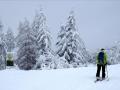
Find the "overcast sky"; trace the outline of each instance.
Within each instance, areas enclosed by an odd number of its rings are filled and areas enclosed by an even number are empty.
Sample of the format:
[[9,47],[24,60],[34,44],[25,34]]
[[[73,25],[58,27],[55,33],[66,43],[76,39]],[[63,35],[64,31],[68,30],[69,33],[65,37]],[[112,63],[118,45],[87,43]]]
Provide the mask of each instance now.
[[39,7],[42,7],[45,14],[47,18],[48,26],[53,38],[53,42],[55,43],[57,34],[60,29],[60,25],[64,23],[65,23],[70,11],[73,10],[75,11],[75,15],[77,28],[79,32],[82,39],[84,40],[85,44],[85,45],[88,49],[93,50],[99,48],[108,46],[109,47],[113,45],[115,41],[120,41],[120,2],[116,0],[114,1],[115,0],[107,1],[109,0],[104,1],[96,0],[98,1],[92,0],[91,1],[87,0],[83,1],[75,0],[67,1],[69,0],[63,1],[57,1],[53,0],[48,2],[47,0],[43,1],[36,0],[34,1],[18,1],[12,0],[14,1],[9,1],[5,0],[7,1],[0,1],[0,18],[2,21],[4,25],[4,30],[5,30],[9,27],[11,27],[16,33],[19,22],[19,21],[23,21],[25,17],[30,21],[32,21],[35,14],[35,11],[39,9]]

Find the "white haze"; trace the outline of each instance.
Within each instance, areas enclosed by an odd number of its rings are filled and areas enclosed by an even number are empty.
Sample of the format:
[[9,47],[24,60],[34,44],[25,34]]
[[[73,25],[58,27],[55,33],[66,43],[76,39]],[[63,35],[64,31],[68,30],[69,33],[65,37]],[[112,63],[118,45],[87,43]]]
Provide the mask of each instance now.
[[[34,17],[36,9],[37,11],[41,7],[43,8],[43,12],[44,12],[47,18],[48,29],[49,29],[52,35],[53,39],[53,43],[55,44],[57,38],[57,34],[60,29],[60,26],[64,24],[65,23],[70,11],[73,10],[75,11],[76,24],[82,39],[84,40],[85,44],[88,49],[93,50],[99,48],[108,46],[108,47],[113,45],[115,41],[119,41],[120,39],[120,2],[118,1],[98,1],[100,0],[94,1],[87,1],[89,0],[83,1],[78,1],[78,0],[74,2],[72,1],[50,1],[52,2],[45,0],[47,1],[37,1],[39,0],[33,1],[9,1],[5,0],[7,1],[0,1],[0,18],[2,21],[4,25],[4,30],[7,30],[8,27],[10,27],[15,31],[13,32],[17,33],[17,29],[18,27],[19,21],[23,21],[25,17],[26,17],[31,23]],[[53,49],[54,47],[56,45],[53,45]]]

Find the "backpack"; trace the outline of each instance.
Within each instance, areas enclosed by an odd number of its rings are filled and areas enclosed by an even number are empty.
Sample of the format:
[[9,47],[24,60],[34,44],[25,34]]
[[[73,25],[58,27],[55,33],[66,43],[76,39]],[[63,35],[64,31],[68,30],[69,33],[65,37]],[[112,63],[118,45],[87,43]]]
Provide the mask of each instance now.
[[104,52],[100,52],[98,55],[98,63],[102,65],[104,64]]

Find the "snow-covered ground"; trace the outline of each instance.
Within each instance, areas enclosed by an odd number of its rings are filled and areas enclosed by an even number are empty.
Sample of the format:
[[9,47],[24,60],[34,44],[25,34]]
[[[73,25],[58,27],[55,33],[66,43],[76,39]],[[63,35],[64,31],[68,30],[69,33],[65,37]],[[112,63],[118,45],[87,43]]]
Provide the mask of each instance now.
[[96,70],[96,67],[91,66],[89,67],[83,67],[75,69],[66,69],[48,70],[32,70],[28,71],[16,70],[12,69],[4,70],[0,71],[0,90],[120,90],[120,84],[119,86],[120,80],[120,65],[116,65],[112,66],[108,66],[108,71],[110,80],[108,81],[104,81],[96,83],[94,83]]

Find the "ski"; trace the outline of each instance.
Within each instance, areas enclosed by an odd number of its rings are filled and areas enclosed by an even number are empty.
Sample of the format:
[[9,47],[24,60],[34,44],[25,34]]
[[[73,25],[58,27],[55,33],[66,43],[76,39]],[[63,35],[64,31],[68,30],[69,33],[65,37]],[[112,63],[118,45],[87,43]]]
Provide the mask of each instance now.
[[109,78],[104,78],[106,79],[97,79],[94,81],[95,83],[101,81],[109,81]]
[[96,83],[97,82],[102,81],[102,79],[96,79],[94,82]]
[[109,78],[105,78],[104,81],[109,81]]

